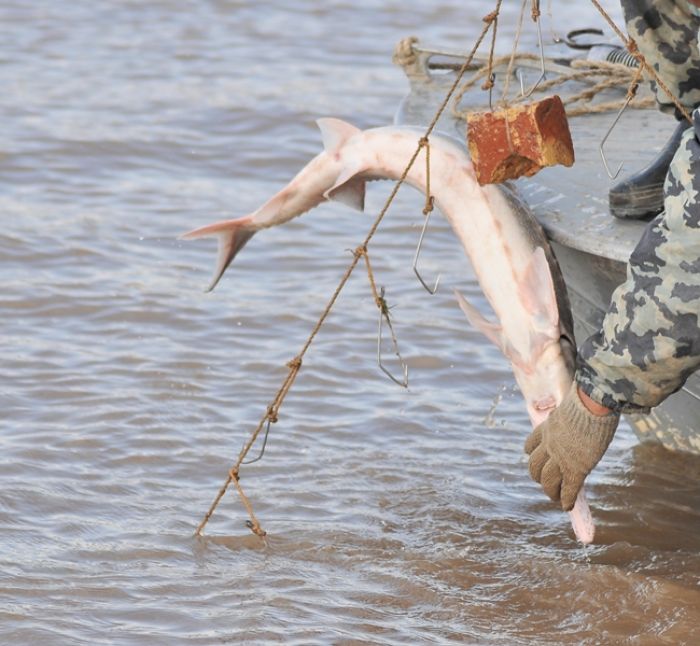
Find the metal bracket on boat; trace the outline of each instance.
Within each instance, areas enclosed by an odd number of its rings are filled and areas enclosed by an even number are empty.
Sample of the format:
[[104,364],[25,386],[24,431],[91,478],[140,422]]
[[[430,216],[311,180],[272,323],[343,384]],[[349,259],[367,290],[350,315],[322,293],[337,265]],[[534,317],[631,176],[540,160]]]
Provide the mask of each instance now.
[[[392,59],[394,63],[402,67],[409,80],[424,81],[430,81],[432,77],[431,70],[458,70],[467,56],[467,52],[437,48],[427,48],[419,46],[417,37],[409,37],[401,40],[395,47]],[[471,70],[477,70],[483,62],[482,57],[475,55],[474,62],[466,69]],[[442,60],[431,64],[431,59],[435,57]]]
[[[417,39],[411,38],[405,38],[397,44],[394,51],[393,62],[401,67],[411,83],[415,83],[417,87],[423,87],[422,84],[442,77],[433,73],[438,72],[448,73],[458,71],[469,54],[463,51],[424,47],[417,44]],[[572,71],[564,58],[545,59],[547,72],[558,74],[566,74]],[[473,72],[479,70],[487,63],[488,57],[477,53],[473,57],[473,61],[466,70]],[[518,59],[518,66],[525,69],[537,69],[542,73],[542,66],[541,61],[534,61],[527,59]]]
[[[379,312],[378,329],[377,352],[377,362],[380,369],[393,381],[404,388],[408,388],[408,368],[399,351],[398,343],[389,314],[389,308],[384,297],[385,289],[382,285],[378,299]],[[382,332],[385,319],[391,333],[392,340],[394,351],[402,366],[403,374],[403,379],[399,380],[385,367],[382,361]]]

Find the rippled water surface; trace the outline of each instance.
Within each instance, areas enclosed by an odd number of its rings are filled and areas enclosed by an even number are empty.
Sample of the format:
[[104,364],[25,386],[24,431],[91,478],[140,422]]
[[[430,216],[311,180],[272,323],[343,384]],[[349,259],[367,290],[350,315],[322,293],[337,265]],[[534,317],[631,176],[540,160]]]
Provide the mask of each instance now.
[[[422,264],[427,277],[441,273],[443,288],[431,298],[415,280],[410,266],[421,222],[421,196],[404,191],[374,239],[372,257],[378,281],[386,286],[401,349],[411,368],[408,392],[391,383],[375,366],[376,311],[363,270],[353,276],[313,346],[273,429],[264,460],[241,470],[242,482],[269,537],[265,546],[245,526],[247,515],[234,492],[228,493],[200,540],[192,534],[304,341],[391,186],[386,182],[371,185],[366,215],[330,203],[288,225],[261,233],[244,249],[214,293],[204,293],[215,257],[214,241],[179,242],[176,235],[214,220],[249,213],[286,182],[321,148],[315,118],[335,115],[363,127],[387,124],[407,87],[401,70],[390,63],[396,41],[413,33],[426,42],[468,49],[490,5],[482,2],[323,2],[8,0],[0,5],[0,219],[0,356],[0,643],[45,645],[285,643],[594,644],[691,644],[700,642],[700,460],[640,445],[625,425],[588,486],[599,532],[596,544],[585,550],[574,542],[566,519],[530,482],[521,448],[529,425],[506,362],[465,323],[451,292],[456,286],[480,302],[470,266],[444,220],[432,225]],[[554,6],[555,30],[602,24],[586,2]],[[509,3],[500,26],[505,52],[515,30],[517,7]],[[526,22],[525,39],[534,43],[534,27]]]

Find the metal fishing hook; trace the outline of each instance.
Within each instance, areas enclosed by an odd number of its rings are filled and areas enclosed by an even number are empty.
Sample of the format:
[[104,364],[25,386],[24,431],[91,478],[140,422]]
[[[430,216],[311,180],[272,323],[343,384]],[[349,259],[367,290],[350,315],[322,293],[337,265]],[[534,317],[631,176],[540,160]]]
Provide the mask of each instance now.
[[615,173],[612,173],[608,164],[604,151],[604,145],[614,129],[623,113],[626,109],[634,96],[634,91],[630,91],[623,105],[617,114],[614,120],[602,139],[598,148],[606,171],[610,179],[613,180],[617,178],[623,167],[624,163],[621,162]]
[[553,26],[552,6],[552,0],[548,0],[547,7],[547,14],[549,18],[549,25],[552,42],[556,44],[561,44],[565,40],[556,33]]
[[521,92],[521,98],[528,98],[536,89],[542,81],[546,79],[546,66],[543,43],[541,24],[541,19],[538,13],[538,17],[534,18],[537,26],[538,42],[540,51],[541,67],[540,75],[532,87],[526,92],[525,91],[523,82],[522,71],[518,69],[518,78],[520,82]]
[[266,428],[261,449],[257,457],[250,460],[241,462],[242,465],[248,465],[256,462],[262,459],[264,455],[267,443],[270,430],[272,419],[268,416]]
[[413,271],[424,288],[432,295],[436,293],[440,281],[441,275],[438,275],[433,288],[428,285],[420,274],[417,265],[421,250],[424,238],[432,211],[432,195],[430,201],[431,208],[424,211],[425,215],[425,219],[416,249],[412,265]]
[[[393,381],[404,388],[408,388],[408,367],[401,356],[399,351],[397,339],[389,315],[389,309],[384,298],[385,291],[384,287],[381,287],[378,299],[379,316],[378,327],[377,356],[377,362],[380,369]],[[382,335],[383,323],[385,319],[390,330],[395,354],[398,358],[403,368],[403,380],[398,379],[382,364],[382,353],[381,349],[382,343]]]

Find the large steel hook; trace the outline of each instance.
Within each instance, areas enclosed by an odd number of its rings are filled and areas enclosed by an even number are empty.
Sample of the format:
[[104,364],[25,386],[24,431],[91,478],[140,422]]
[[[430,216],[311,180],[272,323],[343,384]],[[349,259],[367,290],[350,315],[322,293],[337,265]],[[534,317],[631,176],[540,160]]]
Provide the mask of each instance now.
[[601,158],[606,171],[610,179],[613,180],[617,178],[623,168],[624,162],[620,163],[616,171],[612,174],[605,155],[604,149],[604,145],[614,129],[622,115],[635,95],[636,91],[636,86],[633,86],[628,93],[625,102],[618,112],[614,120],[602,139],[598,147]]
[[532,17],[535,22],[537,27],[538,43],[540,51],[540,58],[541,66],[540,75],[531,88],[526,92],[524,88],[523,78],[521,69],[517,73],[520,84],[521,92],[521,98],[528,98],[535,91],[542,81],[546,79],[546,67],[543,43],[539,5],[539,0],[533,0]]
[[436,280],[434,287],[432,289],[422,277],[417,267],[418,260],[429,221],[430,216],[434,208],[434,198],[431,194],[430,183],[431,172],[430,157],[430,145],[428,137],[422,137],[419,143],[420,147],[424,147],[426,154],[426,163],[425,176],[426,180],[425,195],[425,204],[423,209],[423,213],[425,219],[414,256],[412,267],[415,274],[424,288],[432,295],[436,293],[440,279],[439,274]]
[[425,215],[425,219],[416,249],[413,261],[412,267],[415,274],[422,285],[431,295],[434,295],[437,291],[441,276],[439,274],[432,289],[422,277],[418,269],[417,265],[426,231],[429,223],[430,216],[432,212],[432,196],[431,199],[431,208],[424,211]]

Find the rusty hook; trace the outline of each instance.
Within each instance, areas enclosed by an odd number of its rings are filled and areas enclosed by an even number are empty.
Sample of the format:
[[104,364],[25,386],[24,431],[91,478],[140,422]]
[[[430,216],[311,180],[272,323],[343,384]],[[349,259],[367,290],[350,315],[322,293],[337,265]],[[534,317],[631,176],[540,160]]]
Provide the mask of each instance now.
[[[381,287],[378,299],[379,316],[378,327],[377,356],[377,362],[380,369],[393,381],[404,388],[408,388],[408,368],[399,351],[397,339],[390,318],[388,306],[384,298],[385,291],[384,287]],[[403,370],[403,380],[398,379],[382,364],[382,332],[384,319],[386,321],[391,333],[392,340],[394,351],[402,366]]]

